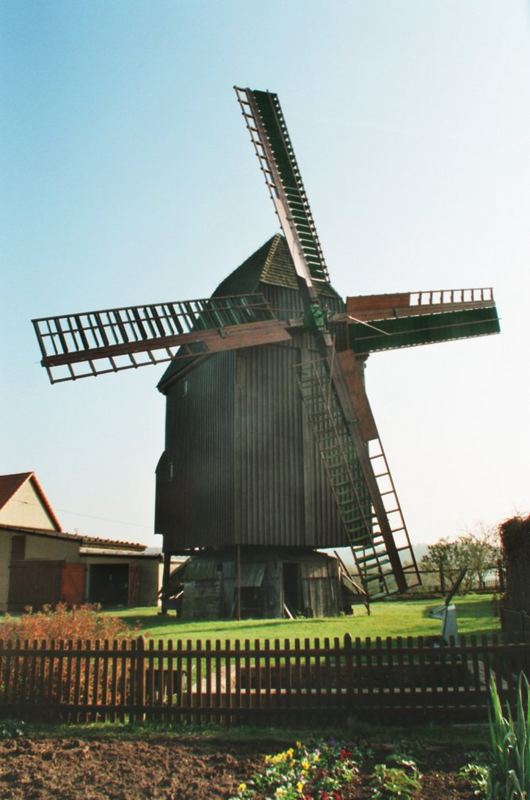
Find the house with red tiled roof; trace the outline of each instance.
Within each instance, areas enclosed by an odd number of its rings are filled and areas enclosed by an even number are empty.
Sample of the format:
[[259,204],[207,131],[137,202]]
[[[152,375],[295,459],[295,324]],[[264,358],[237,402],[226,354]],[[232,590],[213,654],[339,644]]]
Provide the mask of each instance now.
[[0,611],[19,611],[30,605],[35,611],[47,603],[52,605],[62,601],[75,605],[87,602],[110,606],[156,605],[160,580],[160,555],[148,553],[145,545],[117,540],[89,537],[64,531],[34,471],[0,476]]

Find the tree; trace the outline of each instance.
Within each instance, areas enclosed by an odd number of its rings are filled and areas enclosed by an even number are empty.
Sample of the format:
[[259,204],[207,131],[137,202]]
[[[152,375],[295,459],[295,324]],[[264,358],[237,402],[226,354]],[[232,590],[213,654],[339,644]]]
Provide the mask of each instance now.
[[486,573],[491,570],[496,568],[500,554],[496,531],[480,525],[476,531],[463,534],[453,541],[443,538],[434,544],[429,546],[426,554],[421,561],[420,567],[426,571],[438,571],[441,591],[444,595],[450,588],[450,584],[455,581],[462,568],[466,568],[467,572],[461,587],[462,592],[470,591],[475,586],[484,588]]
[[420,568],[425,571],[437,571],[439,575],[441,593],[445,595],[447,579],[454,580],[458,571],[456,560],[455,544],[444,538],[443,538],[434,544],[428,547],[427,552],[420,562]]
[[479,588],[484,588],[486,573],[497,567],[500,556],[497,531],[481,525],[476,533],[469,532],[459,537],[455,543],[457,551],[457,559],[460,565],[467,568],[467,573],[464,584],[464,590],[467,591],[477,584]]

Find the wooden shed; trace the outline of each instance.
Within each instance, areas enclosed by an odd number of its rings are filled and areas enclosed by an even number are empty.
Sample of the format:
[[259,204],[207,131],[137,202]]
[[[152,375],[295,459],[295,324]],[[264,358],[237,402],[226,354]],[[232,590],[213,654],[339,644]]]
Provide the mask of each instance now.
[[281,617],[287,610],[308,616],[330,616],[338,614],[343,605],[336,559],[308,548],[303,551],[296,549],[246,548],[241,550],[236,558],[230,549],[215,552],[208,550],[187,560],[171,573],[167,596],[176,600],[173,605],[182,619],[230,618],[236,615],[245,618]]

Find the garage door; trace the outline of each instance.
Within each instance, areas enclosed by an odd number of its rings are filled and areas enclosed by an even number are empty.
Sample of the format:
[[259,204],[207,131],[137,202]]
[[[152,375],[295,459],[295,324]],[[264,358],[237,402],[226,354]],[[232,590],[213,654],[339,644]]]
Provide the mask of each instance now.
[[64,561],[26,560],[10,563],[10,569],[8,607],[10,611],[22,611],[25,607],[30,606],[36,611],[40,610],[45,603],[54,605],[61,600],[61,577]]

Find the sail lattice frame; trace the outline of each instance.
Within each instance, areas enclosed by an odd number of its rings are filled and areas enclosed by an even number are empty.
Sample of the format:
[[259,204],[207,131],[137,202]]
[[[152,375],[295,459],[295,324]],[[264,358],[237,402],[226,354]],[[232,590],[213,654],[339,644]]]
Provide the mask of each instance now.
[[196,357],[232,349],[288,340],[287,323],[276,318],[262,294],[239,295],[125,307],[36,319],[33,323],[42,355],[42,364],[47,370],[51,382],[55,383],[169,361],[178,358]]

